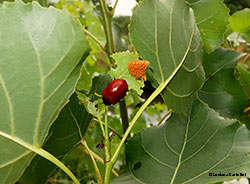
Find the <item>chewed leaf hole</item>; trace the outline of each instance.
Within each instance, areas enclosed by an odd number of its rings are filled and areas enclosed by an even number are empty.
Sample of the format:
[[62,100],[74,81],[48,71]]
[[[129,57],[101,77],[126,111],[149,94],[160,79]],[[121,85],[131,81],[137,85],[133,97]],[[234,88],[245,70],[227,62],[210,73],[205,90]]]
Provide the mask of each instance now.
[[140,161],[135,163],[134,163],[132,167],[134,169],[132,170],[137,170],[142,166],[142,162]]

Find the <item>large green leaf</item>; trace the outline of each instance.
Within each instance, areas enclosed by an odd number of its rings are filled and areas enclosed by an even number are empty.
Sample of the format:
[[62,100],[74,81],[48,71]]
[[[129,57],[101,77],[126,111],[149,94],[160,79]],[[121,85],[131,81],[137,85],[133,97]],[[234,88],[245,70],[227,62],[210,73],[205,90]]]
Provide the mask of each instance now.
[[230,23],[230,28],[234,31],[240,33],[246,33],[250,31],[250,11],[247,7],[246,9],[235,12],[229,19]]
[[244,66],[245,65],[240,64],[239,63],[237,67],[238,69],[240,74],[239,79],[241,85],[242,85],[245,92],[248,97],[250,98],[250,71],[247,70]]
[[[59,116],[53,124],[48,135],[48,139],[43,147],[44,149],[48,151],[61,160],[65,158],[72,149],[80,142],[84,135],[92,118],[92,116],[86,110],[82,103],[81,105],[75,92],[71,97],[69,102],[62,110],[59,115]],[[43,158],[39,156],[35,156],[31,163],[19,181],[22,184],[41,184],[46,182],[48,178],[55,169],[55,165]],[[101,94],[107,84],[111,81],[111,76],[104,74],[94,77],[92,81],[92,86],[88,96],[92,96],[93,100],[97,99],[96,93]]]
[[[199,100],[195,100],[187,115],[179,115],[175,113],[168,119],[164,125],[146,129],[132,138],[129,142],[126,150],[131,172],[134,182],[131,181],[132,177],[124,176],[132,183],[152,183],[163,184],[167,183],[171,184],[188,183],[192,184],[203,183],[211,183],[221,181],[229,180],[240,177],[232,175],[236,173],[242,173],[250,175],[250,161],[248,155],[250,148],[250,138],[249,131],[234,120],[225,119],[219,116],[215,111],[211,109],[205,104]],[[231,173],[231,176],[211,177],[208,173],[223,174],[227,174]],[[120,177],[118,184],[122,179]],[[125,177],[122,181],[125,183]]]
[[221,116],[232,118],[239,118],[243,114],[244,108],[246,104],[247,99],[241,86],[239,82],[234,75],[234,71],[237,64],[238,59],[244,54],[236,52],[231,50],[225,49],[218,49],[210,54],[204,54],[203,64],[207,79],[203,87],[199,92],[199,97],[205,102],[212,108],[219,112]]
[[[74,93],[71,97],[69,102],[62,110],[59,115],[59,116],[53,124],[48,135],[48,139],[43,147],[44,149],[48,151],[61,160],[78,144],[83,137],[85,133],[92,118],[92,116],[85,110],[84,105],[80,104],[78,99],[77,94]],[[39,156],[35,156],[28,168],[26,170],[24,174],[19,181],[22,184],[42,184],[46,182],[48,178],[55,168],[56,166],[52,163],[45,159]]]
[[82,65],[82,55],[88,51],[88,45],[81,27],[78,21],[73,20],[67,12],[63,11],[59,11],[53,8],[43,8],[35,2],[31,5],[25,5],[20,1],[12,3],[3,3],[0,7],[0,100],[0,143],[1,147],[0,154],[0,179],[1,183],[13,183],[18,179],[34,156],[34,152],[44,153],[41,148],[48,133],[49,128],[58,115],[63,106],[65,105],[73,91],[80,74],[80,70]]
[[138,51],[142,58],[150,62],[149,68],[153,70],[154,75],[159,85],[167,83],[169,84],[164,92],[165,99],[168,106],[178,112],[184,112],[192,99],[193,92],[200,88],[204,79],[204,73],[201,65],[202,57],[202,47],[200,35],[196,25],[192,9],[183,1],[171,0],[143,0],[134,10],[130,27],[130,34],[131,40],[135,47]]
[[228,24],[229,13],[229,9],[227,8],[223,2],[223,0],[188,0],[189,4],[193,8],[197,24],[198,27],[201,33],[202,38],[204,46],[204,48],[207,52],[211,52],[218,48],[219,48],[223,41],[223,35]]

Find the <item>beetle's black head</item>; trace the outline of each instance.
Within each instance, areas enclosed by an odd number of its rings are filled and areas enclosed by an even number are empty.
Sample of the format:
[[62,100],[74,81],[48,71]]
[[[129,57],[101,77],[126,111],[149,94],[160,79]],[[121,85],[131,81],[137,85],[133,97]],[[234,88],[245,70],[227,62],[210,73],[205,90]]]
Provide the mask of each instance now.
[[108,100],[103,97],[102,96],[103,103],[106,105],[111,105],[111,104]]

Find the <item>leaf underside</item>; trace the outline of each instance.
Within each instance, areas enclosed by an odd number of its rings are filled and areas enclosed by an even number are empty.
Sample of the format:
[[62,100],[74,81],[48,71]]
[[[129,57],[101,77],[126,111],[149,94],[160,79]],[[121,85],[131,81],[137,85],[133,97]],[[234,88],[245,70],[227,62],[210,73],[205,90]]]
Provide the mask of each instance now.
[[199,97],[212,108],[219,112],[221,116],[229,118],[235,118],[239,119],[243,112],[246,105],[247,98],[239,82],[234,75],[234,71],[237,64],[239,58],[244,54],[234,51],[220,48],[209,54],[204,54],[203,61],[203,65],[206,75],[207,80],[200,91],[199,89]]
[[[189,112],[185,115],[179,115],[175,113],[166,121],[164,125],[157,127],[153,127],[146,129],[132,138],[129,142],[126,148],[126,153],[130,167],[130,175],[125,175],[124,177],[118,178],[117,183],[121,181],[130,181],[130,183],[177,183],[212,183],[220,181],[230,180],[238,177],[232,176],[211,177],[208,173],[243,173],[250,174],[249,164],[250,162],[248,154],[250,150],[249,146],[250,140],[249,133],[245,126],[241,126],[238,122],[220,117],[215,111],[211,109],[205,104],[199,100],[195,100]],[[115,179],[112,183],[116,183]]]
[[80,74],[83,54],[88,52],[88,45],[79,22],[72,19],[68,13],[51,8],[43,8],[35,2],[26,6],[20,1],[12,3],[4,2],[0,7],[0,85],[0,144],[3,149],[0,150],[0,180],[2,184],[15,182],[20,176],[31,160],[34,154],[29,148],[39,149],[43,143],[48,132],[49,128],[72,93]]
[[199,28],[203,42],[204,48],[205,51],[209,53],[214,51],[215,49],[219,48],[223,41],[223,35],[225,31],[228,24],[229,12],[229,10],[223,2],[223,0],[198,0],[200,1],[194,0],[188,0],[189,4],[189,5],[194,11],[195,16],[198,28]]
[[[58,117],[51,127],[49,132],[48,139],[43,147],[46,150],[55,156],[60,160],[66,157],[69,152],[82,140],[85,133],[92,118],[92,117],[85,109],[83,104],[80,104],[76,93],[71,96],[69,103],[65,105],[65,106],[60,113]],[[37,155],[31,162],[28,168],[27,168],[19,181],[22,184],[42,184],[46,182],[48,178],[55,169],[57,167],[53,163]]]
[[192,100],[193,93],[200,88],[204,80],[204,74],[201,63],[202,59],[202,47],[200,35],[196,25],[192,9],[190,9],[184,1],[168,0],[164,1],[156,0],[143,0],[134,10],[130,27],[130,36],[133,44],[142,58],[150,62],[149,68],[152,69],[155,78],[159,85],[167,82],[169,83],[163,94],[168,107],[179,113],[184,113],[188,106]]

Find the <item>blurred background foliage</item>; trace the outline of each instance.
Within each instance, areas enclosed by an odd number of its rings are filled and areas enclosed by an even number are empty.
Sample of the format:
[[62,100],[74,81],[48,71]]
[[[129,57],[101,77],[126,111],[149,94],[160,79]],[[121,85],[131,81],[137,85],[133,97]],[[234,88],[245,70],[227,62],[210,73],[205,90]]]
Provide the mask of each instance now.
[[[65,9],[76,18],[78,18],[84,28],[94,35],[105,45],[105,35],[102,23],[102,19],[99,6],[99,0],[36,0],[43,6],[53,6],[59,9]],[[236,29],[242,24],[242,14],[246,14],[250,17],[250,10],[245,8],[250,8],[250,0],[224,0],[225,4],[230,10],[230,16],[228,29],[224,36],[224,42],[223,47],[230,48],[242,52],[249,53],[239,61],[250,71],[249,63],[250,35],[249,24],[248,28],[240,30]],[[82,71],[82,75],[76,87],[77,90],[90,90],[91,88],[92,78],[100,73],[105,73],[108,69],[109,60],[106,54],[92,38],[88,37],[91,48],[91,52],[84,64]],[[80,180],[82,184],[96,183],[95,172],[91,159],[83,145],[80,144],[63,160],[66,165],[76,176]],[[132,134],[137,133],[142,129],[153,124],[157,124],[165,116],[168,109],[162,102],[162,98],[159,96],[146,110],[133,128]],[[130,20],[130,16],[121,16],[113,18],[113,29],[115,45],[115,51],[133,51],[133,47],[130,43],[128,33],[128,27]],[[97,162],[102,174],[104,168],[101,159],[103,156],[103,150],[95,147],[102,142],[101,132],[97,122],[93,119],[85,136],[87,142],[90,149],[100,157],[100,161]],[[141,98],[131,90],[125,98],[128,107],[129,117],[131,119],[140,107],[144,100],[143,98],[147,98],[153,90],[152,87],[148,89],[145,88]],[[119,105],[118,104],[109,107],[109,125],[120,134],[122,134],[122,126],[119,117]],[[63,184],[72,183],[71,181],[65,173],[59,169],[56,169],[54,173],[49,177],[47,184]],[[126,166],[124,150],[123,150],[114,168],[120,175],[128,169]],[[119,137],[115,136],[112,140],[112,146],[113,148],[117,146],[119,142]],[[106,1],[110,4],[110,9],[112,9],[110,1]],[[24,2],[29,2],[32,0],[24,0]],[[4,0],[0,0],[1,4]],[[115,177],[114,173],[111,177]],[[146,122],[151,122],[150,124]]]

